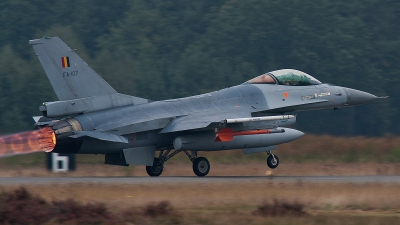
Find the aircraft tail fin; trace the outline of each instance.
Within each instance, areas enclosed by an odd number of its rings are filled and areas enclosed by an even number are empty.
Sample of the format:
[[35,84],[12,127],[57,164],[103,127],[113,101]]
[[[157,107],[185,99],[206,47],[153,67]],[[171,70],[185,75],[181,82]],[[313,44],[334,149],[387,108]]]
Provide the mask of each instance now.
[[33,47],[48,78],[59,100],[67,100],[98,96],[107,95],[118,93],[99,75],[69,47],[58,37],[45,37],[40,39],[30,40],[29,43]]

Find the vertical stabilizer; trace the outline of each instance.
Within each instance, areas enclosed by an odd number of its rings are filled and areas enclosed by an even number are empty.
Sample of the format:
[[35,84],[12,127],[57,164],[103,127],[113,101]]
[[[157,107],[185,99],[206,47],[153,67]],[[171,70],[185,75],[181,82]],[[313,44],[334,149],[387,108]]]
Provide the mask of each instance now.
[[46,38],[37,39],[29,41],[29,44],[32,45],[59,100],[67,100],[83,98],[97,96],[108,95],[117,93],[115,89],[114,89],[102,78],[84,61],[69,47],[58,37],[44,37]]

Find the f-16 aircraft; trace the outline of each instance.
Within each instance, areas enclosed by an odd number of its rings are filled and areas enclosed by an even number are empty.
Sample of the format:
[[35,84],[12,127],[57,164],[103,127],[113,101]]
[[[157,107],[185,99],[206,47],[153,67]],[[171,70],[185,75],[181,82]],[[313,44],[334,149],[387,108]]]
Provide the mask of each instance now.
[[[198,176],[206,176],[210,169],[210,163],[205,157],[198,157],[198,151],[215,151],[237,149],[242,149],[245,154],[264,152],[268,152],[267,165],[271,168],[277,168],[280,159],[273,152],[279,144],[295,140],[303,136],[303,132],[290,128],[296,121],[296,111],[346,107],[363,104],[380,98],[374,95],[358,90],[322,83],[306,73],[292,69],[285,69],[269,72],[235,86],[212,92],[194,96],[169,100],[155,101],[119,93],[103,79],[69,47],[59,37],[46,37],[28,42],[34,49],[59,100],[54,102],[45,102],[40,107],[43,116],[36,118],[36,125],[39,130],[35,131],[36,139],[31,137],[33,133],[20,135],[19,142],[25,138],[30,143],[37,142],[36,148],[49,152],[60,153],[105,154],[105,164],[126,166],[130,164],[145,165],[149,176],[158,176],[162,174],[165,162],[180,152],[185,153],[192,162],[194,173]],[[12,143],[16,136],[9,136],[0,140],[3,143]]]

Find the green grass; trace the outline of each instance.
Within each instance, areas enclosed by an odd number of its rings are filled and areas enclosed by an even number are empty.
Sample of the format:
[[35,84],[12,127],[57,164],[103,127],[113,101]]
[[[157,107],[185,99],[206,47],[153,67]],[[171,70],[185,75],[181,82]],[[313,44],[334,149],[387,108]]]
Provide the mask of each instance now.
[[44,163],[46,159],[46,157],[45,153],[34,153],[30,154],[18,155],[2,158],[0,158],[0,168],[3,167],[16,167],[20,166],[29,167],[44,166]]
[[388,153],[390,154],[385,155],[383,161],[392,162],[400,162],[400,148],[395,148],[397,149],[393,149]]

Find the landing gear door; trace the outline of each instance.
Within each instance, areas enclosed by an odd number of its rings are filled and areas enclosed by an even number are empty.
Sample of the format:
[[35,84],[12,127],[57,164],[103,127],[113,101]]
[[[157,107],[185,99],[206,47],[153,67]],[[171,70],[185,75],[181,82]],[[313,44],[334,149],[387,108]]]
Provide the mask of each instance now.
[[140,165],[144,165],[149,166],[153,165],[154,155],[155,155],[156,147],[154,146],[150,146],[146,147],[139,147],[135,148],[123,149],[123,153],[127,164]]

